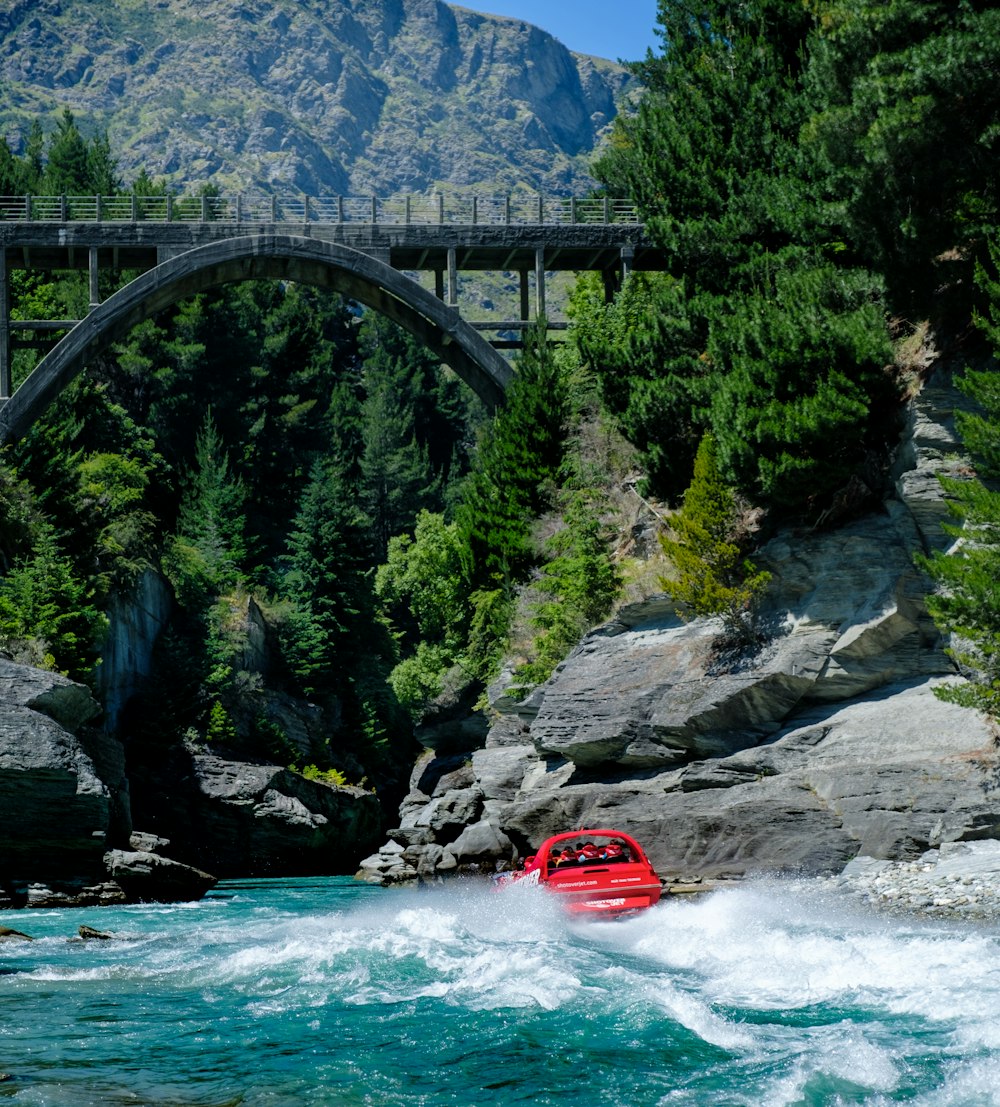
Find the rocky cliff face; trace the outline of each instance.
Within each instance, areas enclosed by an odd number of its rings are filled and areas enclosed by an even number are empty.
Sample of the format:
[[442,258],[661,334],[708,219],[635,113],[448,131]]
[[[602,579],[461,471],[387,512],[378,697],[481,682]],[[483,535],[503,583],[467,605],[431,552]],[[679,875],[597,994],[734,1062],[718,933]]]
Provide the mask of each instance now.
[[[0,907],[69,906],[199,898],[223,875],[286,874],[342,871],[353,866],[361,852],[374,846],[382,824],[377,797],[358,788],[336,787],[308,780],[277,765],[251,764],[184,747],[146,756],[143,771],[127,771],[123,744],[100,724],[101,708],[86,688],[58,675],[0,659]],[[133,814],[143,830],[133,830]]]
[[923,602],[927,583],[913,566],[913,554],[943,542],[940,524],[946,513],[936,473],[959,474],[963,462],[950,417],[957,400],[945,365],[911,405],[909,422],[898,452],[895,492],[878,511],[831,532],[783,530],[754,559],[774,574],[763,616],[772,636],[758,655],[727,665],[712,654],[718,626],[707,620],[682,625],[661,596],[632,607],[587,637],[545,685],[520,705],[493,689],[494,723],[483,746],[465,753],[427,754],[417,766],[390,842],[363,863],[361,876],[382,883],[427,878],[468,865],[489,867],[534,849],[550,833],[582,826],[623,826],[643,841],[662,876],[679,879],[741,875],[753,871],[835,872],[856,855],[903,860],[940,843],[1000,836],[1000,761],[994,729],[975,713],[936,699],[933,686],[956,677]]
[[99,728],[88,726],[101,712],[88,690],[64,678],[0,659],[0,907],[85,905],[144,900],[198,898],[216,882],[212,876],[153,853],[147,842],[131,841],[130,812],[122,746]]
[[50,116],[65,106],[107,131],[127,180],[142,169],[186,186],[210,180],[225,190],[261,188],[317,194],[386,194],[440,187],[580,191],[591,183],[586,168],[629,79],[614,63],[572,54],[549,35],[518,20],[486,16],[436,0],[320,0],[307,4],[286,0],[163,0],[137,5],[100,0],[13,0],[0,14],[0,78],[7,92],[0,107],[0,133],[22,142],[33,115]]

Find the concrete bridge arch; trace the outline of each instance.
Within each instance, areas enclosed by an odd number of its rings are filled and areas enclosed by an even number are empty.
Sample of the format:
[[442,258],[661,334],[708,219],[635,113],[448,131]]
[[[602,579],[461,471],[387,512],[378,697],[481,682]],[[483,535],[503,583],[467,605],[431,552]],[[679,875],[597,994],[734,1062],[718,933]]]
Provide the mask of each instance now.
[[91,311],[41,361],[0,410],[0,442],[20,437],[66,386],[81,372],[88,359],[148,318],[186,297],[219,285],[257,279],[286,279],[334,290],[390,318],[416,336],[456,372],[491,408],[500,404],[513,371],[504,358],[452,308],[399,271],[369,255],[349,247],[303,236],[255,234],[217,241],[188,250],[148,270]]

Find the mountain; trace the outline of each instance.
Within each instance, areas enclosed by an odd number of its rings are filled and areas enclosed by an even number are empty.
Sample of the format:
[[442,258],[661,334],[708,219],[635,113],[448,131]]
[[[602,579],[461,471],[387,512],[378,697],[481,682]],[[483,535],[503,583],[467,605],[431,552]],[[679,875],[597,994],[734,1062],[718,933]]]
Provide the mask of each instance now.
[[71,108],[82,128],[106,130],[126,182],[142,170],[184,188],[210,182],[226,190],[358,195],[447,190],[580,192],[592,185],[587,167],[632,79],[613,62],[572,53],[546,32],[515,19],[491,16],[430,0],[14,0],[0,9],[0,129],[16,153],[22,153],[32,119],[41,119],[47,130],[63,107]]

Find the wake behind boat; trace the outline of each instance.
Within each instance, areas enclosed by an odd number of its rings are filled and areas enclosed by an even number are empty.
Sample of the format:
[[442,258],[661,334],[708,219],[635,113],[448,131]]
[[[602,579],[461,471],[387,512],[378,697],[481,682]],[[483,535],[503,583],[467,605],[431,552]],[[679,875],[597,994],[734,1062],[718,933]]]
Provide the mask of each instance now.
[[526,858],[523,869],[495,875],[493,884],[499,890],[518,885],[539,885],[558,895],[568,910],[575,914],[596,914],[613,916],[650,907],[659,901],[661,893],[660,880],[643,850],[633,837],[616,829],[602,828],[563,832],[545,840],[535,854]]

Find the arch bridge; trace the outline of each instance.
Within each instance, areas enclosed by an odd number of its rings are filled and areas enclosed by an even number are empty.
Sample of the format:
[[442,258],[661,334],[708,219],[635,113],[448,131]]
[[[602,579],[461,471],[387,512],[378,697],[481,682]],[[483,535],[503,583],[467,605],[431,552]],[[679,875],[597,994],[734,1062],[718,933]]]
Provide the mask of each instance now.
[[[216,285],[252,279],[287,279],[331,288],[389,317],[421,339],[492,407],[500,403],[512,369],[497,348],[520,345],[517,338],[486,340],[484,332],[519,335],[545,312],[545,274],[560,270],[601,272],[609,295],[631,269],[662,269],[663,256],[646,238],[633,205],[626,201],[541,197],[378,197],[252,201],[246,197],[0,197],[0,442],[20,436],[94,355],[143,320],[182,299]],[[24,320],[11,318],[9,272],[17,269],[89,271],[90,310],[83,320]],[[458,311],[459,272],[494,270],[518,273],[520,298],[518,317],[501,321],[466,321]],[[16,391],[11,391],[10,352],[18,345],[49,345],[57,341]],[[102,269],[139,269],[140,275],[101,303],[97,276]],[[434,293],[410,274],[433,273]]]

